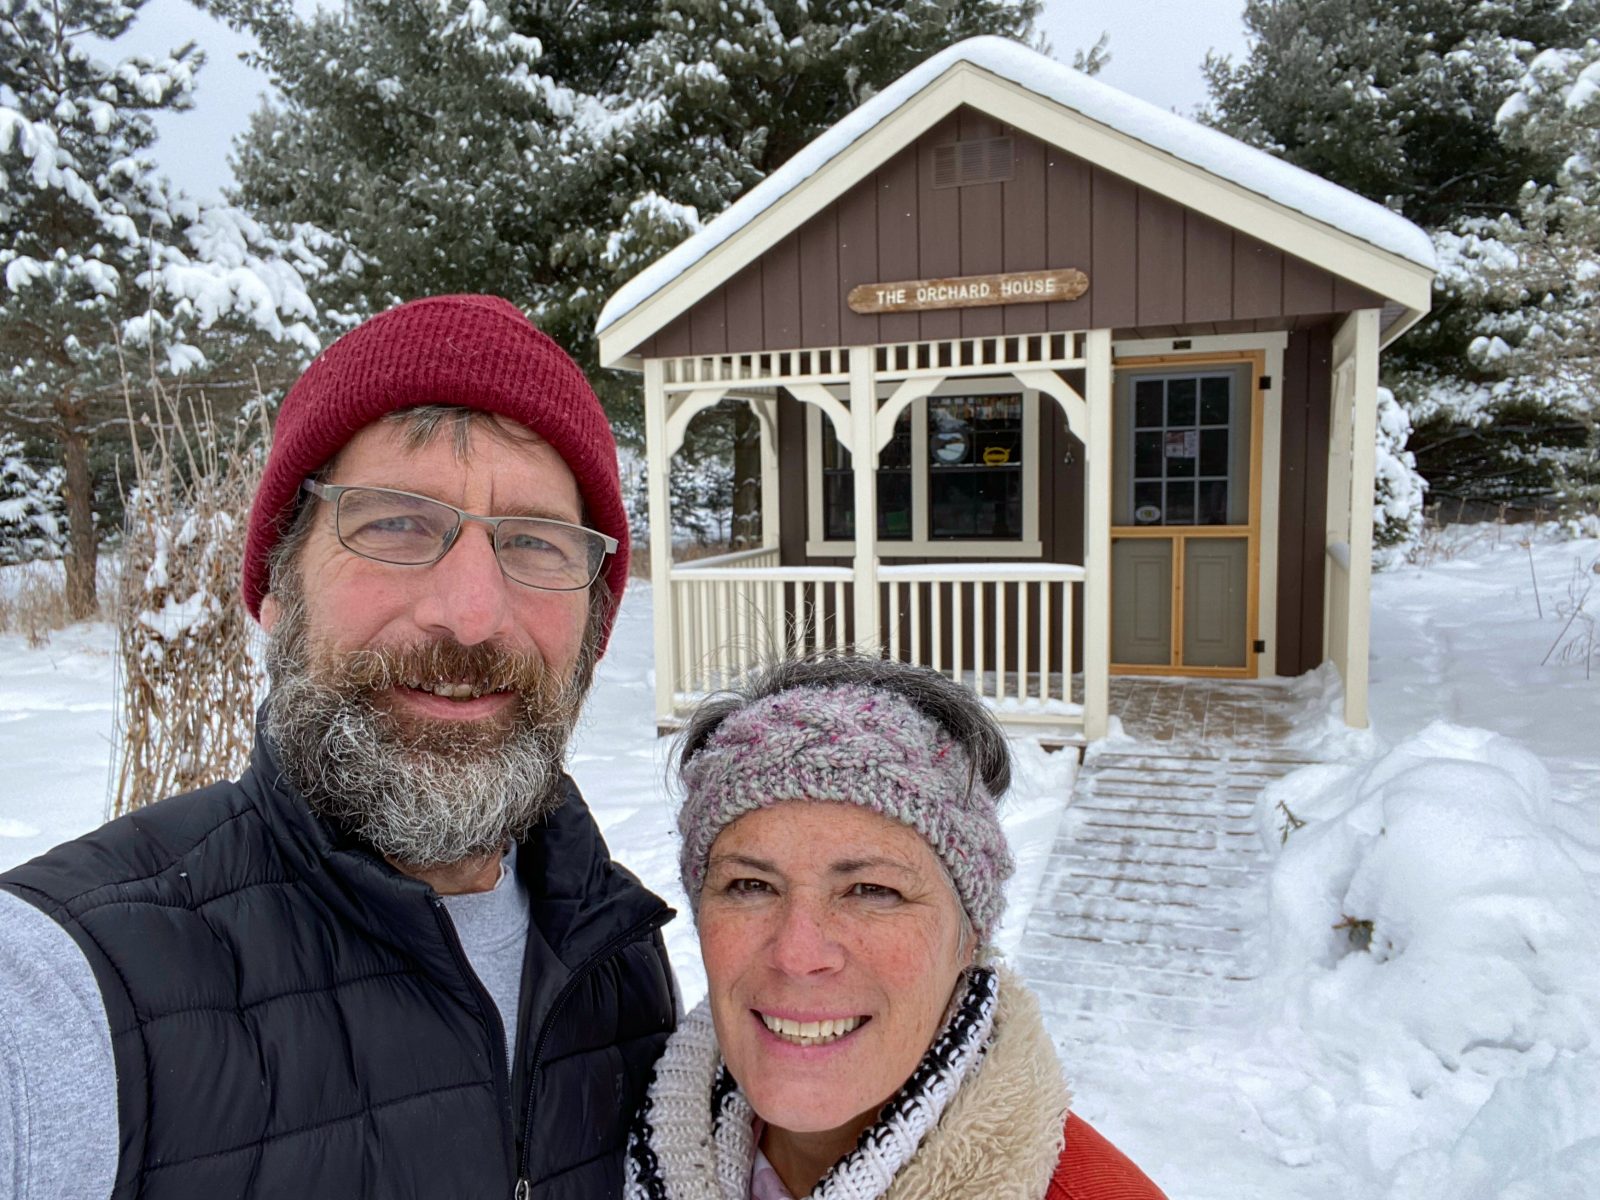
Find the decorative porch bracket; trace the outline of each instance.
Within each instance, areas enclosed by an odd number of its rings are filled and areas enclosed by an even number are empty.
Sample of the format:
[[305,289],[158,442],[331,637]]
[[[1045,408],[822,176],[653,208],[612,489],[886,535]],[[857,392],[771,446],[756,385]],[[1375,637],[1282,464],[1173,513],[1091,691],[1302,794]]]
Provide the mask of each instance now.
[[797,400],[815,405],[828,416],[832,424],[835,436],[842,447],[854,457],[854,437],[853,420],[850,412],[825,385],[814,383],[788,383],[786,388]]
[[1050,370],[1014,370],[1013,375],[1025,387],[1039,391],[1055,399],[1065,414],[1069,429],[1082,440],[1086,440],[1089,421],[1088,406],[1084,398],[1064,379],[1057,372]]
[[671,459],[682,447],[690,421],[701,412],[719,403],[732,389],[728,386],[715,386],[709,388],[697,389],[681,396],[669,399],[663,398],[668,409],[665,426],[666,444],[666,460],[669,467]]
[[876,415],[874,440],[875,454],[881,454],[893,438],[896,421],[904,410],[916,401],[930,395],[941,381],[935,376],[923,376],[908,379],[902,382],[884,402]]

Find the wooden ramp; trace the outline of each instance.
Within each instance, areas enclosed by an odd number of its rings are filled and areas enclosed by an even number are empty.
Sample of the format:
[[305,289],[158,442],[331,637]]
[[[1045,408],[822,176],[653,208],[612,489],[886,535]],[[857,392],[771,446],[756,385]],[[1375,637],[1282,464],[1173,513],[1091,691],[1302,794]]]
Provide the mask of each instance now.
[[1019,967],[1038,992],[1054,1035],[1074,1042],[1137,1038],[1163,1028],[1178,1031],[1237,1021],[1243,1015],[1238,993],[1257,973],[1257,947],[1248,943],[1244,911],[1261,912],[1266,861],[1251,818],[1262,787],[1309,761],[1285,748],[1287,724],[1276,686],[1119,678],[1112,700],[1132,737],[1091,746],[1061,825],[1019,952]]

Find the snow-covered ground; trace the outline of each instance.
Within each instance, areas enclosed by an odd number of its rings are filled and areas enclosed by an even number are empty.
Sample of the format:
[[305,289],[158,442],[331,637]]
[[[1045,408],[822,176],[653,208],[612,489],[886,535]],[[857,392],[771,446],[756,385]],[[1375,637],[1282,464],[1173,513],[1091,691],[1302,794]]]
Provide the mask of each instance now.
[[[1259,939],[1268,971],[1241,1022],[1174,1044],[1095,1045],[1070,1064],[1079,1110],[1109,1133],[1178,1200],[1369,1200],[1574,1200],[1600,1196],[1600,653],[1600,540],[1521,542],[1517,529],[1452,530],[1420,565],[1397,565],[1375,579],[1371,734],[1330,736],[1313,681],[1293,691],[1311,710],[1302,746],[1334,759],[1273,784],[1257,817],[1274,862],[1250,935]],[[99,822],[105,801],[113,715],[112,634],[96,625],[65,630],[40,649],[0,634],[0,870]],[[649,586],[632,584],[571,763],[616,855],[680,908],[665,761],[671,744],[652,736]],[[1007,950],[1019,940],[1073,776],[1072,758],[1022,743],[1007,825],[1021,863],[1000,943]],[[688,1001],[705,988],[690,925],[682,918],[668,929],[669,945]],[[1283,804],[1302,824],[1282,840]]]

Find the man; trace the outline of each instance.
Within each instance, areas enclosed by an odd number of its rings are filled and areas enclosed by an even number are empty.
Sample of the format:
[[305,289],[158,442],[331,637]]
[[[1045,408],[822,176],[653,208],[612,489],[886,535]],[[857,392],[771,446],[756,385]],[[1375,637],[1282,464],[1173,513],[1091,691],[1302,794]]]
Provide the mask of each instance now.
[[243,599],[268,632],[270,690],[251,765],[242,778],[158,803],[0,876],[0,1194],[18,1200],[95,1197],[543,1197],[571,1200],[620,1195],[626,1127],[675,1016],[676,996],[659,930],[672,912],[614,863],[561,761],[626,580],[628,536],[613,440],[601,407],[575,364],[506,301],[460,296],[414,301],[369,320],[325,351],[286,397],[247,529]]

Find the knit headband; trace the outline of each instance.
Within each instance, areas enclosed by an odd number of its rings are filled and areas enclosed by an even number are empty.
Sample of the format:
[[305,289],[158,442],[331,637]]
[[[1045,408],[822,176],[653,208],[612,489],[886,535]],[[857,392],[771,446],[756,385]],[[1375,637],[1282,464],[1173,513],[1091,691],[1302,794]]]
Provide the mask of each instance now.
[[854,804],[906,825],[920,834],[945,866],[981,944],[997,929],[1004,905],[1002,886],[1015,866],[998,819],[996,805],[961,747],[941,725],[898,694],[859,683],[824,687],[794,687],[756,701],[726,717],[682,771],[685,800],[678,816],[681,881],[697,913],[711,848],[721,830],[748,812],[795,800]]

